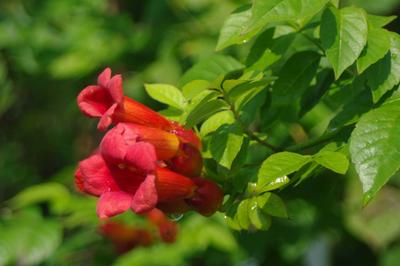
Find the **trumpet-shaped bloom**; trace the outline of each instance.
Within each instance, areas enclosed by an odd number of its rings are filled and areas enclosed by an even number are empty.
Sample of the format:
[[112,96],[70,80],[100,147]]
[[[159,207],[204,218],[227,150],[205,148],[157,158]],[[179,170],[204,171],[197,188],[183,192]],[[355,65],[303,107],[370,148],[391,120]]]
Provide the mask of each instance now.
[[146,215],[149,222],[157,227],[159,236],[163,241],[163,242],[170,243],[174,243],[176,239],[176,237],[178,233],[178,227],[176,223],[172,221],[170,221],[162,211],[156,208],[147,213]]
[[124,122],[130,122],[158,128],[170,128],[170,124],[168,120],[149,108],[123,95],[122,79],[122,75],[116,75],[112,77],[110,68],[106,68],[98,77],[97,84],[88,86],[82,90],[78,96],[77,101],[80,110],[86,115],[90,117],[99,117],[98,130],[104,130],[113,123]]
[[148,246],[153,244],[154,240],[153,236],[149,230],[131,225],[124,224],[119,222],[112,221],[108,221],[100,226],[100,231],[102,235],[111,241],[114,245],[117,253],[121,254],[126,252],[136,247],[141,246]]
[[[165,202],[190,198],[194,196],[195,191],[197,188],[196,184],[190,179],[166,169],[160,167],[156,167],[146,174],[147,169],[133,170],[128,167],[122,168],[111,163],[107,163],[100,154],[94,154],[85,160],[81,161],[75,175],[77,181],[80,185],[78,187],[81,191],[99,197],[97,208],[97,213],[100,218],[107,218],[122,213],[131,208],[135,213],[144,213],[156,207],[159,202]],[[154,150],[151,152],[151,145],[146,143],[137,143],[140,145],[150,145],[146,148],[142,148],[148,157],[154,156]]]
[[198,187],[196,191],[194,196],[185,201],[190,205],[192,209],[205,216],[209,216],[215,213],[219,209],[222,204],[223,200],[223,192],[219,186],[212,181],[201,177],[197,177],[192,179],[197,186]]

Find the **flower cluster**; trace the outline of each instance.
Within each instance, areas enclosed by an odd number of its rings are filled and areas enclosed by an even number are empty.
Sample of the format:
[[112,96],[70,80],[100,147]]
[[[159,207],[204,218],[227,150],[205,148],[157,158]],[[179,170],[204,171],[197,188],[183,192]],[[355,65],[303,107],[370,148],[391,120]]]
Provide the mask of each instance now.
[[164,213],[157,209],[154,209],[146,214],[148,225],[146,226],[140,226],[130,225],[117,221],[108,221],[101,224],[99,230],[101,234],[112,242],[115,247],[117,253],[121,254],[140,246],[149,246],[158,242],[161,241],[168,244],[175,242],[178,231],[178,225],[174,222],[169,220]]
[[192,209],[206,216],[213,214],[221,206],[223,195],[221,189],[212,181],[200,176],[202,168],[201,141],[192,130],[186,129],[176,122],[169,120],[147,107],[123,95],[121,75],[111,75],[111,70],[107,67],[98,77],[97,85],[91,85],[82,90],[77,99],[80,110],[87,116],[100,118],[98,129],[102,131],[113,125],[104,136],[97,150],[88,158],[80,162],[75,174],[75,182],[78,189],[83,192],[98,197],[97,213],[100,218],[107,218],[121,213],[131,209],[136,213],[143,214],[157,208],[167,213],[181,214]]

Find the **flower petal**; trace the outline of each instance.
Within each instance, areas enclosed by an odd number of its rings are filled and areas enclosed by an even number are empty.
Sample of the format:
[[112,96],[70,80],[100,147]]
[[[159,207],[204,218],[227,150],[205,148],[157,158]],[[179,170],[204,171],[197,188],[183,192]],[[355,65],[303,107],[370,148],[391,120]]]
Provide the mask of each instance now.
[[81,91],[77,98],[77,103],[80,110],[86,115],[90,117],[100,117],[113,105],[113,100],[111,96],[107,90],[100,86],[88,86]]
[[76,182],[78,186],[82,191],[92,195],[98,196],[104,193],[109,191],[118,190],[118,187],[113,178],[111,174],[109,169],[102,158],[99,154],[95,154],[80,162],[77,170],[75,175],[76,177]]
[[123,98],[122,77],[121,75],[114,75],[109,81],[107,85],[107,88],[111,96],[116,103],[121,104],[122,104]]
[[138,142],[129,147],[127,151],[126,157],[126,161],[129,166],[133,166],[138,172],[147,174],[148,173],[153,173],[155,170],[157,162],[156,152],[154,147],[152,144],[145,142]]
[[197,187],[195,183],[191,179],[169,170],[165,168],[158,167],[156,173],[157,173],[156,182],[156,186],[157,190],[158,198],[160,202],[167,201],[171,201],[188,198],[192,197]]
[[133,132],[138,136],[138,140],[150,143],[154,146],[157,156],[158,160],[165,160],[169,159],[173,157],[178,153],[179,149],[179,139],[175,135],[160,129],[138,125],[136,124],[126,123],[125,125]]
[[75,172],[74,177],[75,175],[75,183],[74,181],[76,189],[80,191],[81,192],[85,192],[84,185],[84,178],[79,167],[78,167]]
[[124,96],[122,107],[117,109],[119,110],[114,115],[115,121],[122,122],[128,122],[142,125],[146,126],[166,130],[172,129],[171,128],[170,122],[165,118],[153,110],[146,106],[134,100]]
[[167,162],[170,169],[181,174],[185,176],[192,177],[200,176],[203,164],[203,163],[201,154],[199,150],[191,144],[184,143],[180,145],[180,149],[178,155],[173,158]]
[[189,144],[195,147],[199,150],[201,150],[202,145],[200,139],[195,133],[192,129],[186,129],[179,124],[178,122],[174,121],[170,121],[170,123],[172,127],[171,133],[172,133],[178,136],[181,141],[181,142]]
[[107,163],[110,163],[116,165],[125,164],[125,157],[127,153],[129,146],[135,144],[137,139],[137,135],[128,127],[124,123],[119,123],[117,126],[108,131],[101,141],[100,146],[100,150],[101,154]]
[[113,122],[112,117],[114,113],[116,108],[118,107],[117,103],[114,103],[101,117],[101,118],[97,126],[98,130],[103,131],[105,131],[112,123]]
[[146,178],[139,187],[134,196],[133,199],[131,207],[134,212],[137,213],[144,213],[152,209],[156,206],[158,200],[157,189],[156,191],[155,180],[155,176],[153,175],[148,175]]
[[129,194],[125,192],[121,191],[118,191],[114,192],[107,192],[101,195],[101,196],[97,204],[97,215],[102,219],[106,218],[111,217],[124,212],[130,208],[132,201],[132,196]]
[[102,73],[99,74],[97,81],[98,85],[99,85],[105,88],[110,80],[111,76],[111,69],[108,67],[104,69]]

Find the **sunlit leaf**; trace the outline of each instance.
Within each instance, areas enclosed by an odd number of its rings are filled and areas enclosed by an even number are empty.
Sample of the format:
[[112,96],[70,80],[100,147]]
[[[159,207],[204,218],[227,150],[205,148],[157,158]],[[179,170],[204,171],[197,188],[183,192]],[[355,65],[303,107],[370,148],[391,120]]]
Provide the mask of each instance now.
[[186,104],[186,100],[183,95],[181,91],[175,87],[171,85],[165,84],[145,84],[145,88],[150,97],[160,102],[176,108],[178,109],[182,109],[184,108]]
[[391,102],[369,112],[362,116],[351,136],[350,147],[351,157],[361,181],[363,185],[364,199],[365,203],[369,202],[379,190],[400,167],[400,162],[398,159],[400,155],[400,105],[396,102]]
[[354,63],[361,53],[367,42],[368,29],[366,12],[362,9],[354,7],[347,7],[340,10],[334,7],[330,7],[323,13],[320,32],[322,45],[326,53],[327,58],[331,64],[334,70],[336,79],[338,79],[347,68]]

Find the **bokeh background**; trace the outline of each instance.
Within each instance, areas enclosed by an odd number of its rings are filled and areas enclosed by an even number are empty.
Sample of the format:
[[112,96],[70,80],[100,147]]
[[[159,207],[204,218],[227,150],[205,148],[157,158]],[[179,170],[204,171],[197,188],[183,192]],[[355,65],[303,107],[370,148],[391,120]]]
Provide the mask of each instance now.
[[[111,244],[98,233],[98,221],[95,215],[95,200],[74,192],[73,173],[77,162],[89,154],[97,145],[101,136],[96,130],[96,122],[82,116],[76,106],[76,96],[81,89],[94,82],[98,73],[107,66],[124,75],[124,89],[126,94],[157,109],[161,107],[147,97],[142,84],[154,82],[176,84],[182,73],[200,59],[214,53],[219,31],[223,22],[234,9],[249,1],[238,0],[0,0],[0,265],[311,265],[372,265],[393,266],[400,265],[400,177],[396,176],[371,205],[361,209],[361,189],[353,170],[345,178],[330,173],[283,193],[292,219],[276,220],[269,231],[253,233],[230,231],[220,216],[205,219],[196,215],[185,215],[179,222],[181,226],[177,242],[172,245],[158,244],[152,247],[138,248],[120,257],[115,253]],[[372,13],[386,15],[400,14],[400,0],[344,0],[341,4],[362,6]],[[223,52],[241,59],[247,54],[246,46],[242,48],[230,48]],[[123,218],[132,223],[141,223],[141,219],[130,214]],[[399,20],[389,25],[391,30],[400,31]]]

